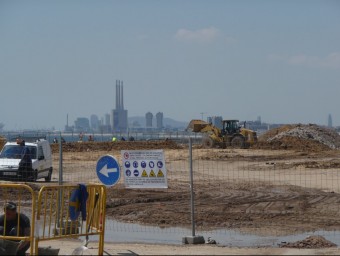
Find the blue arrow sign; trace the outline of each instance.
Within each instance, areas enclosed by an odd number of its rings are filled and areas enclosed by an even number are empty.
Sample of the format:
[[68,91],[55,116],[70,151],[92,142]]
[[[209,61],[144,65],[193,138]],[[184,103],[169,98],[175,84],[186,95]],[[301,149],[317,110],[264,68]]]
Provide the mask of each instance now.
[[119,181],[120,177],[120,169],[119,165],[117,161],[113,156],[108,155],[101,157],[98,161],[96,167],[96,172],[99,179],[104,185],[109,186],[113,186]]

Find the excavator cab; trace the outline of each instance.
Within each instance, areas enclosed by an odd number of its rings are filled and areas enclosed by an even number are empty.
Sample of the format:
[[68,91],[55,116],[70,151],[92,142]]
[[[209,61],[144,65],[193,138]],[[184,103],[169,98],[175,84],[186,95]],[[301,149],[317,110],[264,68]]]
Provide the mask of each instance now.
[[223,133],[226,134],[232,134],[239,133],[241,127],[239,125],[239,120],[224,120],[222,121],[223,127]]

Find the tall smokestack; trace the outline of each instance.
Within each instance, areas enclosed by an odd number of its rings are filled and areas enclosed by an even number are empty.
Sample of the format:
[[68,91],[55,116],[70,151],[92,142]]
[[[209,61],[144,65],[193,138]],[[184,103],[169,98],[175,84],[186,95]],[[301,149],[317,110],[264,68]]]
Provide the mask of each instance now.
[[119,103],[118,100],[119,102],[118,97],[118,80],[116,80],[116,109],[118,109],[118,105]]
[[124,109],[123,98],[123,81],[121,81],[121,109]]
[[119,105],[118,106],[120,110],[121,108],[121,82],[122,81],[118,80],[119,84],[118,89],[119,87],[118,91],[119,89],[118,97],[119,101]]
[[119,79],[119,109],[121,109],[121,95],[120,97],[121,93],[121,82]]

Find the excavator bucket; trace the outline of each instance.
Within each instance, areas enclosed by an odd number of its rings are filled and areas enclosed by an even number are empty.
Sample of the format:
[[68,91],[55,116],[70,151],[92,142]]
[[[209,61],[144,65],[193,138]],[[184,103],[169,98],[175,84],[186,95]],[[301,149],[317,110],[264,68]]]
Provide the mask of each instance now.
[[198,120],[194,119],[195,120],[191,120],[186,129],[188,131],[197,132],[201,132],[201,130],[205,128],[205,127],[210,124],[209,123],[202,120]]

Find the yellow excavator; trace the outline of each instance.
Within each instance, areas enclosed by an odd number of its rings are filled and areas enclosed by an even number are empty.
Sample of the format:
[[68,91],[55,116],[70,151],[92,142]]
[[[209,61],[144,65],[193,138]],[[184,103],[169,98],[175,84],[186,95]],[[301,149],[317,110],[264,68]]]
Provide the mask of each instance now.
[[257,142],[257,135],[255,131],[246,128],[239,125],[239,120],[222,120],[222,129],[202,120],[193,119],[190,122],[186,130],[198,133],[203,133],[204,135],[202,141],[203,146],[207,148],[213,148],[218,147],[225,148],[229,147],[236,148],[247,148],[251,145]]

